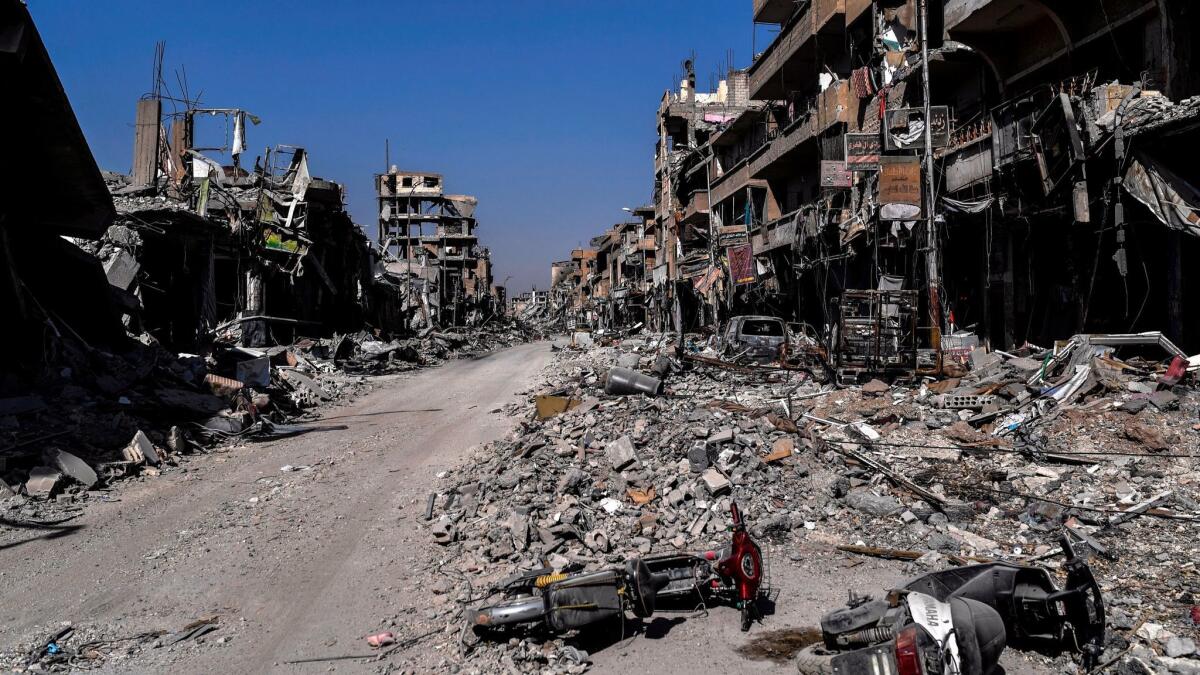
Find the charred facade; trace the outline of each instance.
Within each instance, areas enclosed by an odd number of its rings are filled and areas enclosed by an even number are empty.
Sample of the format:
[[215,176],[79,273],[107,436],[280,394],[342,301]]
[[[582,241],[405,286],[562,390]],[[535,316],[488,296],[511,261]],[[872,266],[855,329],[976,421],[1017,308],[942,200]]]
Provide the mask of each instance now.
[[[1069,334],[1162,331],[1183,346],[1200,346],[1200,328],[1183,301],[1200,281],[1183,263],[1198,245],[1196,173],[1191,157],[1200,118],[1200,83],[1189,69],[1190,35],[1200,15],[1189,3],[1105,0],[1083,9],[1066,2],[870,0],[754,0],[754,21],[778,31],[745,70],[731,70],[713,93],[697,93],[692,65],[686,62],[679,92],[666,92],[658,108],[653,215],[637,227],[651,244],[640,312],[603,310],[586,317],[593,326],[618,326],[640,321],[681,331],[710,330],[730,315],[767,314],[810,325],[838,352],[846,294],[909,292],[914,296],[920,370],[954,371],[972,346],[984,342],[1003,349],[1027,343],[1048,344]],[[593,242],[600,265],[589,276],[590,303],[613,302],[614,270],[605,266],[620,225]]]

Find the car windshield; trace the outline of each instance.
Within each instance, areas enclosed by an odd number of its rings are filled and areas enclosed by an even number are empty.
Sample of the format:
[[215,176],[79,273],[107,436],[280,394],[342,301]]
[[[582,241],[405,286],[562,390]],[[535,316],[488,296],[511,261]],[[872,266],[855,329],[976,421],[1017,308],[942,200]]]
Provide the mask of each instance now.
[[744,322],[741,330],[742,335],[753,336],[783,337],[783,329],[781,323],[777,321],[757,319],[759,320],[748,320]]

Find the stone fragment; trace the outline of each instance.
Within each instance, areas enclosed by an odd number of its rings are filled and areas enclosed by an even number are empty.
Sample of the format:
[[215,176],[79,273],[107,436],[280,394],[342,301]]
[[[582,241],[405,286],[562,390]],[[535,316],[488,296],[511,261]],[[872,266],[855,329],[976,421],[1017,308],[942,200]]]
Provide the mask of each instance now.
[[1149,404],[1149,400],[1146,398],[1135,398],[1123,402],[1120,406],[1120,410],[1127,413],[1135,415],[1145,409]]
[[706,470],[710,465],[710,460],[707,448],[704,443],[700,442],[693,445],[688,451],[687,460],[689,468],[692,473],[700,473]]
[[34,468],[29,472],[29,476],[25,484],[26,493],[30,496],[48,497],[51,496],[62,477],[61,473],[49,467],[43,466],[39,466]]
[[878,379],[873,379],[862,386],[862,393],[873,396],[877,396],[887,392],[891,388],[885,383]]
[[601,553],[607,553],[609,550],[609,539],[602,531],[596,530],[592,530],[585,535],[584,540],[585,546],[594,551]]
[[558,494],[567,494],[578,493],[580,489],[584,487],[589,479],[589,475],[583,471],[574,467],[570,467],[560,479],[557,488]]
[[901,505],[894,497],[883,495],[878,495],[866,489],[856,489],[849,492],[845,498],[846,504],[852,508],[867,514],[882,517],[897,514],[901,509]]
[[161,461],[159,454],[154,445],[142,431],[138,430],[133,438],[123,451],[124,458],[128,461],[136,463],[146,463],[156,467]]
[[624,435],[607,445],[605,451],[607,456],[613,468],[618,471],[638,461],[637,454],[631,439],[628,435]]
[[997,550],[1001,547],[994,541],[965,530],[949,525],[947,528],[947,534],[968,548],[978,552],[985,552]]
[[987,369],[1004,361],[1001,356],[993,352],[987,352],[983,347],[976,347],[970,354],[971,371],[982,371]]
[[1173,409],[1178,407],[1178,397],[1169,390],[1160,390],[1151,394],[1149,400],[1151,405],[1160,410],[1165,411]]
[[703,473],[701,477],[704,482],[707,489],[712,496],[717,496],[731,490],[731,482],[715,468],[710,468]]
[[715,446],[727,443],[732,443],[735,439],[735,431],[731,428],[722,428],[722,429],[708,437],[708,441],[711,445]]
[[1140,626],[1136,632],[1136,635],[1141,638],[1146,640],[1153,641],[1157,640],[1160,634],[1163,630],[1163,625],[1155,622],[1145,622]]
[[1162,430],[1142,422],[1135,418],[1128,418],[1124,426],[1124,433],[1127,438],[1141,444],[1149,450],[1158,451],[1168,450],[1170,446]]
[[676,488],[668,492],[666,496],[666,501],[668,505],[673,507],[678,506],[684,502],[686,498],[686,494],[682,489]]
[[452,520],[448,516],[444,516],[432,524],[431,529],[431,533],[435,542],[444,545],[450,544],[455,540],[456,534],[456,529]]
[[1163,646],[1164,654],[1169,657],[1174,658],[1189,656],[1196,652],[1196,644],[1192,639],[1188,638],[1175,636],[1168,639]]
[[62,473],[89,488],[93,487],[100,480],[92,467],[75,455],[60,449],[53,449],[50,454],[54,463]]

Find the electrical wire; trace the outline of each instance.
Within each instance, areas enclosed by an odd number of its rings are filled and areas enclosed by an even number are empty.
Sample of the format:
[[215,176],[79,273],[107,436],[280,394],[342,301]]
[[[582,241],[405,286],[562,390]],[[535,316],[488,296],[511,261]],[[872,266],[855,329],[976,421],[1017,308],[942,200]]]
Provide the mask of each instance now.
[[1154,513],[1147,511],[1133,513],[1116,509],[1108,509],[1072,504],[1030,494],[987,487],[977,483],[941,481],[944,485],[948,485],[968,491],[972,490],[1042,502],[1056,505],[1064,508],[1116,516],[1141,516],[1158,518],[1168,520],[1194,520],[1191,516],[1171,513]]
[[[1042,454],[1037,451],[1026,451],[1014,448],[965,446],[959,445],[938,445],[914,443],[888,443],[877,441],[858,441],[822,439],[826,442],[831,443],[887,447],[953,450],[968,452],[997,452],[1007,454],[1033,455]],[[1171,459],[1200,458],[1200,454],[1182,453],[1162,453],[1146,454],[1129,452],[1107,451],[1047,451],[1043,454],[1062,456],[1109,456],[1155,458]]]

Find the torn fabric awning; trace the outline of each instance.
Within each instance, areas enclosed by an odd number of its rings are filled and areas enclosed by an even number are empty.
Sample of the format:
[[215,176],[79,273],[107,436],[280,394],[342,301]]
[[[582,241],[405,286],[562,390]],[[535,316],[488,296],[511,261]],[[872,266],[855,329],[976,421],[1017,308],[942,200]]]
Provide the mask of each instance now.
[[964,213],[977,214],[985,211],[993,205],[994,201],[994,197],[988,197],[980,200],[970,201],[958,200],[946,197],[941,198],[942,205],[947,211],[955,213]]

